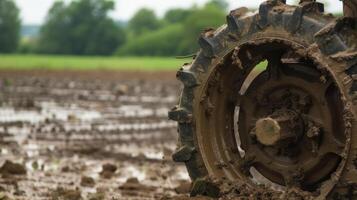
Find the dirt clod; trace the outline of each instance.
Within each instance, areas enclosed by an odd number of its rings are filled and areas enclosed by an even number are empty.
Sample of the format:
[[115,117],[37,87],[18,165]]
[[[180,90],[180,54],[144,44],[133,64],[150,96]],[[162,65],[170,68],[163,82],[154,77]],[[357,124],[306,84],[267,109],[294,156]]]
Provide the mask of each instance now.
[[61,171],[65,173],[70,172],[70,167],[66,166],[64,166]]
[[194,183],[192,187],[191,194],[191,196],[200,196],[198,195],[206,196],[214,198],[218,198],[220,195],[220,189],[216,184],[211,181],[204,179],[197,179]]
[[125,182],[127,183],[122,184],[119,188],[120,190],[129,191],[152,191],[156,188],[149,186],[148,186],[141,184],[137,178],[130,178]]
[[93,187],[95,186],[95,182],[93,178],[85,176],[83,177],[82,177],[80,185],[84,187]]
[[175,188],[175,192],[178,194],[189,194],[191,190],[192,184],[190,182],[184,181],[185,182],[181,182],[180,185],[179,185]]
[[129,89],[127,85],[118,85],[116,88],[116,94],[120,96],[120,95],[124,95],[127,94]]
[[108,163],[106,165],[105,163],[102,167],[102,170],[100,174],[103,178],[108,179],[112,178],[112,177],[115,173],[117,170],[117,166],[109,163]]
[[52,194],[52,200],[78,200],[82,199],[81,193],[82,192],[77,189],[75,190],[69,189],[65,189],[61,187],[58,187]]
[[8,160],[6,160],[2,167],[0,169],[0,173],[3,175],[26,175],[26,170],[24,166],[20,164],[14,163]]
[[109,171],[113,173],[115,173],[117,169],[117,166],[109,163],[108,164],[104,164],[102,168],[103,168],[103,171]]

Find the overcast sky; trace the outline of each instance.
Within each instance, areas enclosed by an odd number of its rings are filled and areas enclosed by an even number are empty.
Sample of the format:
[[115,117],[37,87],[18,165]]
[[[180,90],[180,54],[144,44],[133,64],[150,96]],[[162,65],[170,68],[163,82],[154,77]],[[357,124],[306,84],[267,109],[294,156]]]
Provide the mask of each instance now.
[[[139,9],[145,7],[149,8],[154,9],[159,16],[162,16],[165,12],[167,10],[171,8],[188,8],[194,4],[201,5],[209,0],[116,0],[116,9],[112,15],[115,19],[122,20],[127,20]],[[21,10],[21,17],[24,24],[40,24],[43,22],[48,10],[51,6],[55,0],[15,0],[18,6]],[[250,7],[255,7],[264,0],[228,0],[230,4],[230,9],[232,9],[243,6]],[[326,0],[329,4],[328,12],[334,12],[342,10],[342,5],[340,1],[336,0]],[[288,0],[288,2],[294,2],[294,0]]]

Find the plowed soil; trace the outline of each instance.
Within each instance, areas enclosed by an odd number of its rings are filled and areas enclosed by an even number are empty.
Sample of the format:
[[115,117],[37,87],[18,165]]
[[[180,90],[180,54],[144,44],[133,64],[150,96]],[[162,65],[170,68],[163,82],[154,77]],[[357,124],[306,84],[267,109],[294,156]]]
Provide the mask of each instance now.
[[[0,71],[0,167],[0,193],[1,199],[29,199],[33,200],[41,199],[159,199],[187,193],[189,178],[184,166],[173,163],[170,155],[176,147],[177,135],[175,122],[167,120],[167,112],[176,103],[180,85],[176,80],[174,72],[149,73],[133,72],[94,71],[90,72],[78,71]],[[7,171],[6,165],[13,169],[20,169]]]

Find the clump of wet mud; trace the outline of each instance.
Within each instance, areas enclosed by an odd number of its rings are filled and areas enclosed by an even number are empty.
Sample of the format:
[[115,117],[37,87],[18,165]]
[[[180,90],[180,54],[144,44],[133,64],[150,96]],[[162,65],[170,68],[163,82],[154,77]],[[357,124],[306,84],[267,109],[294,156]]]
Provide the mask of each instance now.
[[216,199],[227,200],[232,200],[261,199],[265,199],[269,200],[276,199],[283,199],[306,200],[312,200],[315,198],[312,194],[293,188],[286,191],[280,191],[274,190],[263,185],[258,185],[253,188],[253,187],[243,182],[237,181],[233,182],[225,179],[217,179],[205,178],[196,180],[194,184],[190,193],[190,196],[193,197],[197,196],[200,197],[204,196]]
[[100,175],[104,178],[108,179],[112,178],[112,177],[115,173],[117,170],[117,166],[113,165],[114,164],[106,163],[108,164],[104,164],[102,167],[102,172],[101,170]]
[[146,191],[148,192],[156,189],[155,187],[151,187],[146,185],[141,184],[140,181],[136,178],[129,178],[125,183],[120,186],[119,187],[120,190],[127,191],[125,192],[131,191],[135,192],[136,191]]
[[81,181],[80,185],[84,187],[94,187],[95,185],[95,180],[91,177],[83,176],[81,180]]
[[24,166],[20,164],[16,163],[11,162],[13,161],[6,160],[5,162],[0,169],[0,174],[4,175],[2,176],[13,175],[26,175],[27,172]]
[[81,192],[79,189],[71,190],[73,189],[65,189],[61,187],[58,187],[51,195],[52,200],[80,200],[82,199]]
[[178,194],[189,194],[191,192],[192,184],[190,181],[181,181],[177,187],[175,188],[175,192]]

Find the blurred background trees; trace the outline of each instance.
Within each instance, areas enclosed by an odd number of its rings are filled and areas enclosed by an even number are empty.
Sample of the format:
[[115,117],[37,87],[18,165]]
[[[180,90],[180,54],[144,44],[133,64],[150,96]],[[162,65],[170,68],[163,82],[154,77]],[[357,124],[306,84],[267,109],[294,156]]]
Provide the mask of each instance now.
[[[227,9],[228,5],[226,1],[222,0],[212,0],[202,7],[194,7],[187,9],[174,9],[167,11],[160,23],[152,11],[150,12],[146,9],[138,11],[138,12],[129,23],[128,29],[137,33],[131,24],[137,25],[142,23],[134,23],[134,21],[145,21],[148,26],[142,25],[145,34],[137,34],[130,38],[126,44],[118,48],[117,55],[163,56],[186,55],[196,52],[198,48],[197,39],[204,30],[208,28],[217,28],[225,23],[225,17],[227,13]],[[146,15],[146,19],[138,20],[138,18],[145,18]],[[144,15],[143,13],[148,13]]]
[[84,55],[111,55],[116,49],[116,48],[124,43],[126,39],[124,30],[112,19],[108,16],[108,12],[114,9],[114,2],[105,0],[81,0],[79,1],[73,1],[68,5],[61,1],[57,1],[49,11],[46,22],[41,28],[38,44],[38,50],[40,53],[61,54]]
[[128,27],[129,31],[134,35],[132,36],[138,36],[142,35],[151,31],[154,31],[160,28],[160,22],[153,10],[152,10],[144,8],[138,11],[132,18],[129,22],[129,26]]
[[20,46],[18,45],[20,28],[19,11],[12,0],[0,0],[0,53],[7,53],[16,51],[20,53],[32,53],[78,55],[102,55],[147,56],[172,56],[193,54],[198,50],[197,39],[202,32],[208,28],[217,28],[225,23],[225,17],[228,12],[228,4],[226,0],[210,0],[205,5],[199,6],[194,5],[188,9],[176,8],[167,11],[162,17],[158,17],[154,11],[149,9],[144,8],[140,10],[128,21],[116,21],[110,16],[115,7],[115,1],[111,0],[88,0],[56,1],[48,12],[45,23],[41,27],[31,26],[22,26],[21,34],[22,38]]
[[[8,39],[1,39],[5,37],[1,35],[0,39],[0,44],[10,43],[6,45],[0,45],[0,48],[12,47],[4,52],[10,52],[15,50],[19,53],[33,53],[50,54],[73,55],[114,55],[137,56],[171,56],[192,54],[198,50],[197,39],[201,33],[207,28],[216,28],[224,24],[228,5],[225,0],[212,0],[200,7],[196,6],[186,9],[179,8],[170,10],[165,13],[163,17],[158,17],[154,11],[146,8],[140,9],[131,19],[126,22],[119,22],[110,17],[110,13],[115,7],[114,1],[110,0],[78,0],[67,3],[64,1],[56,1],[48,12],[45,22],[41,27],[27,26],[23,26],[21,31],[23,38],[19,47],[18,42],[18,38],[20,23],[18,16],[18,11],[12,0],[0,0],[2,6],[0,8],[7,11],[0,13],[1,17],[11,18],[8,24],[12,26],[11,33],[9,28],[3,28],[0,25],[0,30],[7,29],[9,33],[7,37],[14,37],[11,44]],[[0,34],[6,34],[2,30]],[[2,4],[6,4],[6,8]]]
[[172,9],[166,12],[165,16],[164,14],[164,19],[167,23],[171,24],[176,23],[180,23],[184,22],[187,18],[189,16],[194,12],[194,9],[182,9],[178,8],[180,9]]
[[11,53],[17,50],[18,45],[20,37],[20,25],[21,25],[19,17],[19,10],[15,4],[12,0],[0,0],[0,53]]

